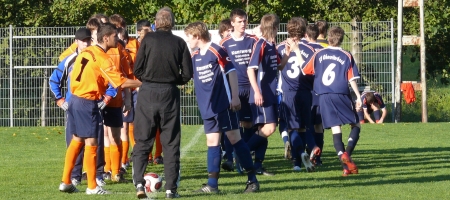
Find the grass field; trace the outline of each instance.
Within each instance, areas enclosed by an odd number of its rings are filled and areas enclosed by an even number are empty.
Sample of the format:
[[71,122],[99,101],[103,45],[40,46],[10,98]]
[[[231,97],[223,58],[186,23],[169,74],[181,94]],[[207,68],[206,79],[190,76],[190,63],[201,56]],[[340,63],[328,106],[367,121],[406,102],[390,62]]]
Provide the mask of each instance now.
[[[217,195],[198,195],[190,191],[200,188],[201,184],[206,182],[206,155],[205,138],[201,126],[182,126],[182,179],[179,191],[183,198],[196,199],[310,199],[447,199],[450,195],[450,152],[448,132],[450,123],[402,123],[404,124],[363,125],[360,141],[354,153],[353,159],[360,168],[360,174],[347,177],[341,177],[342,170],[335,154],[330,131],[326,131],[323,159],[324,165],[312,173],[300,172],[295,174],[290,163],[282,158],[283,152],[282,142],[277,132],[269,140],[269,146],[264,166],[277,174],[272,177],[258,176],[261,186],[261,192],[253,194],[241,194],[247,177],[233,172],[223,172],[219,181],[221,193]],[[85,196],[86,181],[78,188],[83,193],[67,194],[58,191],[62,173],[65,148],[63,127],[28,128],[24,127],[12,128],[0,127],[0,153],[0,183],[1,199],[135,199],[135,191],[132,183],[113,184],[109,182],[105,188],[113,192],[113,195],[103,196]],[[162,166],[148,166],[148,171],[162,173]],[[156,194],[159,199],[165,198],[163,192]],[[344,135],[348,134],[348,127],[344,127]],[[130,174],[125,176],[130,180]]]

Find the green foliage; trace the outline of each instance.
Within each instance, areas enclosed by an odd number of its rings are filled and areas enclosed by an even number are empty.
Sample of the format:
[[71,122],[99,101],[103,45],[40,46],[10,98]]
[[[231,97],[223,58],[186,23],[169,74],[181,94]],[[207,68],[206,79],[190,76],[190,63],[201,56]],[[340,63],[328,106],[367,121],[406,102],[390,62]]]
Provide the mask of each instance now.
[[[428,86],[427,97],[428,121],[433,122],[447,122],[450,117],[450,101],[447,100],[450,98],[450,88],[444,88],[432,87]],[[421,91],[416,91],[415,93],[416,97],[416,101],[411,104],[407,104],[402,98],[402,115],[401,120],[404,122],[422,122],[422,109],[421,107],[422,103],[421,96]]]

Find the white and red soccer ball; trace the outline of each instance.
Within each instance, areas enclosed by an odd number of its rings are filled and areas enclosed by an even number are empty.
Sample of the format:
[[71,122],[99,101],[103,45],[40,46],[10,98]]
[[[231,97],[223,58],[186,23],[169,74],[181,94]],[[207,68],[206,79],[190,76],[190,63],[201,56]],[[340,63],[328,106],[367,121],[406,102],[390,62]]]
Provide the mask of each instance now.
[[144,174],[144,180],[146,181],[145,186],[145,192],[148,193],[152,193],[157,192],[161,189],[162,185],[162,181],[161,177],[158,174],[152,172]]

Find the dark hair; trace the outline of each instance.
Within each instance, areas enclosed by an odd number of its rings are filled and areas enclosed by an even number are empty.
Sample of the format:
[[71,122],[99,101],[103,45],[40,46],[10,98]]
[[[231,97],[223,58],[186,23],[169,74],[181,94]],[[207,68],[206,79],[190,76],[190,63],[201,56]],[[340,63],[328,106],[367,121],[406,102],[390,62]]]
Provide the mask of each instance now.
[[325,36],[327,33],[329,26],[328,28],[328,24],[327,21],[323,20],[318,20],[315,24],[317,25],[319,32],[319,34],[321,34]]
[[329,45],[334,46],[340,46],[342,44],[345,33],[343,29],[340,27],[333,27],[329,30],[328,35],[328,39]]
[[309,24],[306,28],[306,33],[310,39],[311,38],[313,40],[317,40],[317,39],[319,35],[319,30],[317,26],[318,25],[313,24]]
[[97,39],[98,43],[102,43],[104,42],[103,39],[104,36],[110,36],[115,33],[117,33],[117,29],[116,26],[108,22],[104,24],[98,28],[97,33]]
[[172,11],[169,7],[162,7],[157,13],[155,17],[156,29],[159,30],[163,30],[168,31],[172,29],[175,23],[174,19],[174,15]]
[[231,24],[231,23],[230,19],[225,19],[221,21],[219,25],[219,34],[222,38],[222,33],[228,30],[233,28]]
[[101,19],[105,19],[107,23],[108,21],[109,23],[109,19],[108,16],[105,15],[101,13],[99,13],[92,15],[91,18],[96,18],[100,20],[100,22],[102,22]]
[[124,39],[128,40],[129,38],[128,32],[126,28],[120,27],[118,28],[117,29],[117,33],[123,36],[124,38]]
[[239,8],[235,8],[237,9],[233,9],[230,14],[230,21],[233,22],[234,22],[235,17],[239,17],[237,16],[247,19],[247,15],[245,11]]
[[305,34],[306,28],[306,24],[303,22],[306,20],[301,20],[304,18],[300,17],[293,17],[288,21],[287,26],[288,37],[293,38],[293,37],[297,37],[299,39],[303,38]]
[[114,14],[109,17],[110,24],[111,23],[117,27],[121,27],[126,28],[127,25],[125,20],[121,15],[117,14]]
[[151,25],[150,21],[149,21],[145,19],[141,19],[143,20],[139,20],[136,24],[136,27],[137,31],[141,31],[142,30],[144,26],[149,27],[151,27]]
[[87,28],[92,32],[94,30],[98,29],[102,24],[102,22],[100,21],[101,20],[95,17],[91,17],[88,21],[86,25]]
[[371,92],[367,92],[365,95],[366,103],[370,105],[371,104],[375,102],[375,97],[373,93]]

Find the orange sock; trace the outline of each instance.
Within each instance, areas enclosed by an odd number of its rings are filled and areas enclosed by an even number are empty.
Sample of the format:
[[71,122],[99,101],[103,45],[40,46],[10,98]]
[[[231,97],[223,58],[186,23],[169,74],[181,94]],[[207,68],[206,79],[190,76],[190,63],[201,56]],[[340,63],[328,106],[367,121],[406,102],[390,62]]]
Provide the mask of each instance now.
[[104,147],[105,164],[104,169],[105,172],[110,172],[111,170],[111,160],[110,151],[110,147]]
[[129,147],[129,141],[122,141],[122,164],[126,164],[127,160],[128,160],[128,156],[126,155],[128,155]]
[[129,140],[132,148],[133,148],[135,144],[134,134],[133,130],[134,132],[134,123],[129,123]]
[[76,160],[81,149],[83,145],[83,143],[82,142],[78,142],[74,140],[72,140],[67,149],[66,155],[65,157],[65,161],[63,173],[62,180],[65,184],[71,184],[71,173],[74,167]]
[[90,189],[94,189],[97,187],[96,178],[96,174],[97,168],[96,170],[97,150],[97,146],[90,146],[86,145],[85,148],[84,157],[83,162],[86,167],[87,179],[87,187]]
[[119,147],[116,145],[111,145],[110,147],[111,165],[111,170],[113,178],[116,174],[120,173],[119,172],[120,164],[120,156],[121,156],[119,151]]
[[160,130],[158,129],[156,134],[155,141],[155,158],[160,157],[162,153],[162,147],[160,139]]

